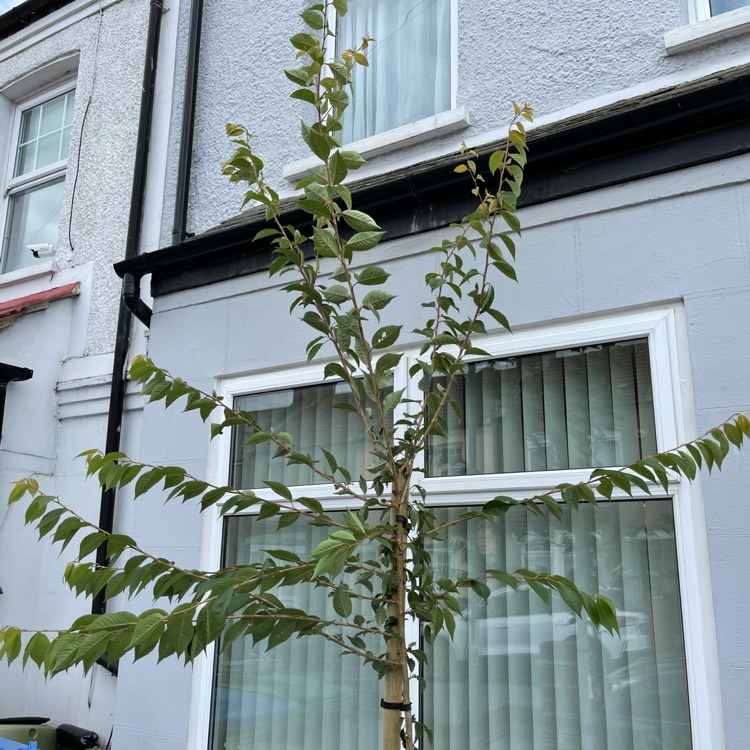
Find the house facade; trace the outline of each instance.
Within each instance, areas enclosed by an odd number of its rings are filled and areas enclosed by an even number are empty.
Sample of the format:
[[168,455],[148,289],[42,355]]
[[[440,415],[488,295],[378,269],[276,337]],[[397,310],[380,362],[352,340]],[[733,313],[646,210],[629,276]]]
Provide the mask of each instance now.
[[[149,48],[149,30],[155,27],[150,3],[134,1],[0,2],[0,259],[0,370],[3,410],[0,443],[0,482],[7,497],[13,481],[33,474],[50,492],[68,497],[73,508],[90,518],[101,518],[101,489],[81,481],[85,469],[77,455],[86,445],[103,445],[107,434],[123,432],[123,448],[135,450],[140,401],[123,389],[119,420],[112,409],[112,377],[117,365],[117,341],[131,338],[118,319],[121,285],[111,265],[126,256],[129,245],[137,250],[159,247],[158,233],[149,229],[161,191],[157,180],[142,178],[152,207],[133,219],[134,177],[146,161],[139,115],[143,110],[144,66]],[[39,545],[36,530],[23,526],[24,509],[4,505],[0,512],[0,620],[24,628],[59,628],[92,610],[92,602],[71,597],[62,580],[66,560],[53,550]],[[50,683],[37,669],[21,669],[20,662],[3,668],[0,680],[0,717],[43,716],[95,730],[105,740],[111,733],[117,679],[99,666],[88,676],[71,672]],[[162,46],[161,96],[171,103],[170,20],[160,11]],[[133,345],[143,349],[143,328],[132,326]],[[153,163],[158,164],[159,141],[156,137]]]
[[[464,413],[425,457],[429,500],[448,516],[499,494],[521,497],[585,476],[596,465],[619,465],[682,443],[750,404],[747,382],[750,267],[746,204],[750,198],[750,7],[741,1],[669,0],[636,7],[626,2],[580,4],[462,0],[356,0],[349,15],[333,22],[345,47],[366,33],[376,39],[342,136],[368,159],[349,183],[356,207],[373,214],[386,233],[375,261],[391,273],[396,299],[386,311],[394,320],[421,321],[421,280],[436,264],[428,250],[453,234],[450,225],[471,210],[470,186],[453,169],[461,140],[480,152],[480,163],[505,136],[513,99],[533,102],[537,117],[529,132],[530,160],[519,213],[525,231],[518,243],[518,284],[498,284],[498,300],[516,333],[493,330],[459,385]],[[486,608],[467,596],[454,640],[437,641],[418,711],[435,727],[435,748],[679,748],[740,750],[748,735],[750,607],[740,574],[749,564],[750,513],[746,506],[747,455],[731,454],[720,474],[671,482],[668,489],[539,523],[511,514],[491,532],[466,524],[435,547],[433,558],[451,575],[497,567],[545,569],[571,577],[584,589],[606,593],[619,607],[621,638],[612,640],[571,617],[559,601],[548,609],[524,592],[493,591]],[[303,3],[193,2],[171,3],[164,19],[155,112],[170,138],[153,122],[143,237],[132,257],[116,264],[138,322],[133,346],[176,375],[264,416],[278,429],[343,454],[355,468],[364,461],[354,425],[331,417],[329,404],[343,393],[322,377],[326,358],[306,363],[307,328],[288,313],[289,299],[269,278],[270,246],[252,238],[265,223],[257,211],[237,212],[242,194],[220,174],[219,163],[232,152],[223,135],[225,121],[242,122],[255,134],[270,184],[291,199],[298,178],[314,165],[298,135],[304,104],[291,98],[282,70],[295,64],[287,39],[298,30]],[[379,695],[376,675],[314,643],[292,642],[268,653],[240,642],[222,654],[210,652],[189,669],[172,660],[121,661],[116,679],[97,667],[91,695],[107,692],[115,748],[327,748],[376,746]],[[130,505],[125,492],[116,504],[116,525],[150,551],[186,566],[207,568],[256,560],[264,548],[286,546],[304,552],[317,539],[310,529],[277,531],[250,515],[220,518],[149,495]],[[207,427],[191,415],[150,405],[141,413],[133,396],[124,447],[148,463],[177,464],[216,483],[259,487],[265,478],[284,480],[336,510],[343,509],[331,489],[300,472],[291,475],[229,433],[210,441]],[[147,35],[143,4],[122,0],[103,12],[131,13],[143,31],[112,56],[134,76],[125,52],[142,61]],[[86,354],[106,355],[86,343],[59,356],[70,383]],[[105,438],[102,414],[82,437],[81,449]],[[64,495],[77,471],[47,467]],[[417,337],[407,333],[399,345],[409,361],[418,355]],[[116,262],[112,226],[94,207],[91,216],[107,224],[106,244]],[[83,297],[52,301],[47,311],[75,309]],[[133,173],[128,166],[120,205],[126,216]],[[99,161],[88,179],[114,180]],[[290,206],[287,218],[304,224],[310,217]],[[10,384],[8,400],[36,381]],[[34,677],[18,674],[16,685],[33,686]],[[393,387],[412,388],[405,370]],[[99,496],[91,487],[91,512],[99,512]],[[54,427],[63,441],[62,405]],[[29,544],[24,555],[52,554]],[[65,676],[44,687],[54,693]]]

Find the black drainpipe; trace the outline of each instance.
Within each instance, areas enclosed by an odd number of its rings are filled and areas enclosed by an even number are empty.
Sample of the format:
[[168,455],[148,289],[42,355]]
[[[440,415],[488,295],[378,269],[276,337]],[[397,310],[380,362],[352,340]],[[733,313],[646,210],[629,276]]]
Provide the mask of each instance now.
[[[151,123],[154,105],[154,92],[163,5],[163,0],[151,0],[149,15],[140,110],[128,228],[124,259],[131,259],[138,256],[142,229],[142,218],[145,194]],[[119,309],[105,448],[106,453],[117,452],[120,447],[126,385],[126,372],[132,326],[132,319],[124,300],[121,298]],[[113,528],[115,505],[115,490],[103,488],[101,496],[99,528],[111,532]],[[93,599],[92,610],[93,614],[103,614],[106,610],[106,602],[102,592]],[[97,549],[96,561],[98,565],[105,565],[107,561],[106,544]],[[117,674],[117,664],[109,666],[104,658],[99,663]]]
[[[172,237],[172,245],[180,245],[187,237],[187,220],[197,93],[203,8],[203,0],[192,0],[191,9],[181,130]],[[123,277],[123,300],[127,309],[147,327],[150,327],[152,311],[140,296],[141,277],[126,273]]]
[[0,441],[2,437],[2,433],[4,414],[7,386],[9,382],[18,381],[24,381],[29,379],[33,376],[33,371],[27,368],[20,367],[4,363],[0,363]]
[[172,245],[178,245],[186,239],[186,232],[195,119],[203,9],[203,0],[192,0],[189,36],[189,45],[187,53],[187,65],[183,103],[183,114],[177,178],[173,227]]

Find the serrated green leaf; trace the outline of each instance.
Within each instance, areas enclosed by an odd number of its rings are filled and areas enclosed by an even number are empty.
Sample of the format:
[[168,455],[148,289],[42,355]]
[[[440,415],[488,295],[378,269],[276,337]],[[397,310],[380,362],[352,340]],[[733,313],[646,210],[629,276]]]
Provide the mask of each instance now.
[[343,586],[339,586],[335,591],[333,595],[333,606],[336,613],[345,618],[347,618],[352,614],[353,606],[351,596]]
[[45,633],[39,632],[32,635],[28,642],[24,651],[23,660],[23,665],[25,666],[29,658],[40,668],[44,662],[51,643],[48,637]]
[[[377,246],[385,233],[381,231],[356,232],[346,243],[349,250],[353,252],[360,252],[369,250]],[[361,283],[367,283],[374,284],[383,282],[375,281],[363,281],[358,277]],[[386,278],[389,276],[386,273]]]
[[381,290],[372,290],[366,294],[362,301],[362,307],[370,310],[377,311],[386,307],[396,296]]
[[[380,285],[386,282],[391,275],[382,268],[378,266],[370,266],[365,268],[355,276],[359,283],[365,285]],[[368,233],[371,234],[382,234],[377,232],[375,233]]]
[[367,232],[380,230],[380,228],[374,220],[367,214],[358,210],[348,209],[342,213],[345,222],[356,232]]

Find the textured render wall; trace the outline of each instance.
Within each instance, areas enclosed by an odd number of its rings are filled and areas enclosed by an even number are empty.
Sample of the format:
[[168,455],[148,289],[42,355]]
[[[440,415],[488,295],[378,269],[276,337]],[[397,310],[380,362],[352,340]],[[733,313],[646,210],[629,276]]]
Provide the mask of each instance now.
[[[60,226],[57,261],[61,268],[94,263],[91,310],[88,326],[86,354],[97,354],[113,350],[120,290],[120,283],[111,265],[123,257],[130,199],[149,3],[138,0],[124,0],[104,10],[97,53],[96,42],[99,15],[95,14],[0,63],[0,88],[57,58],[79,50],[80,56],[76,88],[76,106],[69,155],[64,205]],[[72,214],[72,250],[68,240],[68,227],[79,146],[80,164]],[[81,130],[86,101],[91,98],[82,139]]]
[[[636,3],[631,0],[584,0],[575,3],[557,0],[458,0],[458,105],[468,109],[472,125],[465,132],[376,158],[371,166],[376,172],[391,169],[405,160],[419,161],[446,149],[456,149],[462,137],[472,144],[484,141],[483,135],[508,122],[511,99],[531,102],[541,117],[589,100],[660,79],[660,87],[704,66],[733,67],[741,56],[747,63],[747,36],[690,53],[665,57],[663,32],[687,24],[687,0]],[[189,231],[200,233],[239,211],[241,191],[229,185],[219,172],[219,163],[231,153],[224,135],[225,121],[245,123],[258,137],[256,148],[269,165],[267,176],[274,185],[288,191],[292,185],[281,177],[282,165],[308,155],[299,136],[299,119],[309,115],[310,108],[287,98],[292,86],[280,71],[294,62],[286,38],[300,27],[294,16],[304,3],[299,0],[270,3],[259,0],[230,0],[205,5],[189,223]],[[175,174],[176,145],[171,160],[173,178]]]
[[[742,157],[532,208],[524,213],[525,233],[519,249],[519,285],[505,283],[499,297],[513,325],[533,325],[561,319],[584,319],[588,315],[683,299],[690,359],[688,379],[692,378],[699,431],[736,411],[750,409],[746,374],[750,368],[750,336],[745,323],[750,317],[750,245],[746,228],[750,189],[746,181],[750,157]],[[222,375],[275,370],[304,363],[304,345],[310,336],[309,329],[289,319],[287,296],[260,274],[157,299],[150,347],[152,356],[173,372],[208,388]],[[727,750],[744,747],[750,728],[750,674],[745,646],[750,640],[750,605],[744,591],[738,593],[742,572],[750,569],[750,517],[746,479],[750,466],[750,453],[729,457],[720,476],[704,477],[704,498],[717,633]],[[186,462],[197,471],[206,469],[207,433],[198,420],[187,415],[166,413],[159,406],[145,409],[144,428],[156,461]],[[418,251],[444,235],[437,232],[387,244],[380,259],[401,283],[400,296],[389,311],[416,321],[422,318],[418,296],[411,293],[409,280],[419,278],[435,261]],[[173,728],[187,723],[191,673],[169,668],[173,697],[162,702],[160,714],[149,714],[139,733],[126,735],[144,749],[184,747],[184,736],[175,737]],[[136,532],[150,534],[161,549],[181,549],[188,560],[197,560],[201,532],[199,523],[182,508],[158,511],[158,537],[145,520]],[[124,716],[142,707],[142,680],[163,680],[165,674],[145,664],[121,677],[118,709]]]

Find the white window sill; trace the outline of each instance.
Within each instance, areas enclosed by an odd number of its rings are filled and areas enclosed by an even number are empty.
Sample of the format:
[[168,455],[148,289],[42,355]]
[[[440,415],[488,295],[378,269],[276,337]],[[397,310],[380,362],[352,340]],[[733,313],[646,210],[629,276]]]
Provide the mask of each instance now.
[[26,267],[0,275],[0,289],[21,284],[31,280],[45,276],[50,276],[56,273],[58,269],[54,260],[50,260],[45,262]]
[[674,55],[690,51],[742,35],[750,32],[750,6],[748,6],[666,32],[664,36],[666,55]]
[[[352,143],[344,145],[343,149],[357,151],[367,160],[379,155],[417,144],[464,129],[469,126],[469,115],[465,108],[459,107]],[[306,175],[309,170],[319,164],[320,160],[312,156],[290,163],[284,167],[283,176],[290,181],[295,181]]]

